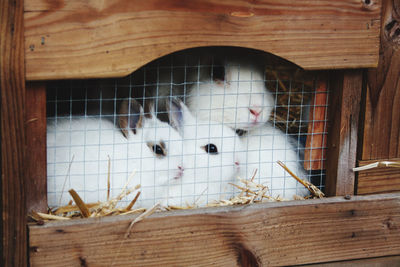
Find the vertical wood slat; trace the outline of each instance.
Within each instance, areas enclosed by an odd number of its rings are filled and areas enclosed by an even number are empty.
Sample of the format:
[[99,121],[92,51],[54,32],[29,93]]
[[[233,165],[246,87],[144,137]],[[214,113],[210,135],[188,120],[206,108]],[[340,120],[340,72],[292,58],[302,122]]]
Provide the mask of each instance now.
[[364,160],[381,159],[400,158],[400,48],[400,1],[384,0],[382,6],[382,20],[381,31],[380,54],[378,68],[368,70],[367,76],[368,80],[364,114],[364,126],[361,159]]
[[26,88],[26,104],[25,108],[26,120],[26,151],[29,151],[26,161],[26,169],[25,174],[26,178],[26,186],[29,190],[26,191],[27,212],[29,213],[33,210],[38,212],[45,212],[47,209],[47,180],[46,171],[47,167],[46,162],[46,88],[44,83],[27,83]]
[[23,8],[23,0],[6,0],[0,2],[1,22],[1,57],[0,73],[1,87],[1,165],[2,170],[1,185],[2,210],[1,214],[2,218],[1,223],[2,237],[2,262],[1,266],[9,267],[14,266],[27,266],[27,239],[25,193],[24,175],[25,157],[25,138],[24,119],[25,91],[24,45]]
[[327,108],[328,94],[327,81],[324,76],[323,80],[319,80],[317,86],[315,94],[312,100],[312,106],[309,113],[308,136],[307,136],[304,159],[304,168],[307,170],[320,170],[325,169],[324,162],[326,158],[326,145],[327,139],[326,134],[326,118]]
[[330,98],[330,104],[328,112],[330,126],[328,130],[328,140],[327,163],[326,192],[328,196],[341,195],[350,195],[354,194],[355,175],[352,169],[356,164],[357,147],[359,114],[360,108],[362,87],[363,79],[362,80],[363,71],[358,69],[356,70],[349,70],[337,72],[330,78],[332,87]]

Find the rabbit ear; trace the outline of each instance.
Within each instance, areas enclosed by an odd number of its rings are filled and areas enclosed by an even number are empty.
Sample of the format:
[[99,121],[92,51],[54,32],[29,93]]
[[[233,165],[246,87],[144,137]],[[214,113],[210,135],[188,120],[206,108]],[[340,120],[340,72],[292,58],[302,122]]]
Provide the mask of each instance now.
[[176,129],[179,133],[182,133],[183,125],[183,116],[184,116],[182,107],[183,103],[179,100],[175,98],[170,98],[172,99],[167,100],[166,106],[167,108],[169,120],[172,127]]
[[143,106],[144,112],[144,113],[145,118],[149,118],[150,119],[158,117],[154,115],[156,114],[155,109],[154,102],[152,101],[147,100],[143,100],[144,102]]
[[183,137],[184,129],[184,125],[195,125],[196,121],[192,114],[190,112],[186,105],[180,100],[175,98],[171,98],[171,100],[167,102],[167,108],[169,120],[172,127],[175,128]]
[[224,63],[223,61],[218,59],[214,59],[212,67],[212,79],[217,82],[223,82],[225,79],[225,68]]
[[134,134],[136,134],[136,129],[141,128],[143,124],[143,109],[142,107],[136,100],[132,99],[126,99],[121,102],[121,105],[119,111],[119,128],[120,126],[122,132],[126,138],[128,137],[130,128]]

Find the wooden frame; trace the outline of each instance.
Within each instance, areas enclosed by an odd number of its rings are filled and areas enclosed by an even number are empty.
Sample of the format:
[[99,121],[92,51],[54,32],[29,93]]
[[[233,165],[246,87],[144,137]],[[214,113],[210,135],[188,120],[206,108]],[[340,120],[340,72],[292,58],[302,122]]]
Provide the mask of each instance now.
[[[342,197],[302,202],[273,203],[259,205],[156,214],[133,227],[131,236],[118,252],[121,256],[116,263],[133,258],[128,249],[134,248],[135,259],[147,264],[164,263],[172,257],[177,257],[176,263],[187,263],[194,257],[201,262],[253,266],[262,265],[303,264],[392,255],[400,255],[399,213],[400,195],[398,193],[363,197]],[[164,50],[150,46],[146,55],[137,60],[135,64],[110,65],[89,71],[82,66],[72,73],[61,68],[52,73],[56,66],[35,60],[46,58],[39,54],[52,41],[49,36],[39,34],[27,37],[24,51],[23,34],[35,32],[35,25],[30,25],[24,30],[22,1],[2,1],[1,59],[2,133],[2,202],[3,266],[24,266],[28,264],[28,246],[26,226],[27,214],[31,209],[45,209],[45,202],[40,197],[45,187],[43,174],[31,163],[26,170],[24,162],[30,159],[38,147],[42,154],[46,135],[31,136],[31,132],[43,132],[45,125],[43,110],[32,109],[38,114],[31,113],[32,94],[39,103],[45,99],[43,85],[30,83],[25,90],[24,58],[26,58],[28,80],[74,77],[100,77],[122,75],[153,59],[173,50],[198,45],[195,41],[180,46],[180,42],[172,38]],[[337,60],[328,68],[376,66],[378,57],[377,48],[379,28],[393,30],[386,26],[393,21],[382,20],[387,24],[379,25],[380,1],[359,1],[345,6],[346,11],[341,15],[358,14],[349,27],[354,27],[348,31],[343,26],[348,20],[344,19],[332,29],[328,22],[318,34],[339,38],[329,47],[334,51],[321,58],[322,52],[327,52],[327,47],[318,41],[314,56],[297,54],[301,47],[289,47],[286,42],[299,42],[292,35],[290,24],[296,25],[290,19],[276,21],[282,29],[281,35],[265,35],[274,49],[283,48],[281,52],[271,51],[309,69],[324,69],[323,61],[330,65],[329,59]],[[363,74],[361,70],[337,71],[332,77],[335,82],[331,98],[338,104],[328,112],[335,121],[331,126],[328,144],[329,161],[333,166],[327,173],[330,183],[327,188],[330,195],[354,194],[355,176],[350,170],[356,163],[358,116]],[[97,245],[116,249],[130,222],[134,217],[85,220],[65,223],[48,223],[43,226],[31,225],[29,232],[30,242],[29,251],[31,264],[41,263],[51,248],[55,252],[67,247],[73,262],[82,266],[96,262],[93,252]],[[285,7],[275,5],[270,9],[256,9],[254,13],[247,5],[226,16],[234,26],[228,34],[236,33],[258,22],[257,17],[280,8],[290,15],[296,14],[296,7],[291,14]],[[47,11],[62,9],[61,1],[54,1],[50,7],[38,1],[25,1],[25,9],[31,11],[25,14],[25,22],[32,20],[45,25]],[[311,13],[326,5],[326,20],[332,21],[331,16],[337,16],[341,5],[351,1],[345,0],[337,2],[319,0],[305,9]],[[110,54],[109,59],[132,50],[120,47],[124,41],[98,53]],[[244,36],[235,44],[263,49],[260,45],[264,39],[256,39],[251,45]],[[49,72],[35,76],[32,71],[36,63],[45,66]],[[349,48],[339,52],[338,40],[343,41],[350,35]],[[93,4],[92,9],[101,17],[102,11],[115,10]],[[218,246],[208,246],[209,236],[217,236]],[[385,17],[393,2],[385,0],[384,13]],[[326,234],[314,233],[310,227],[316,225]],[[221,39],[199,45],[226,44]],[[92,240],[81,238],[96,231],[96,238]],[[60,265],[68,266],[68,258],[57,259]],[[38,236],[50,242],[54,247],[39,242]],[[319,57],[318,66],[306,62]],[[217,15],[209,26],[214,28],[218,18],[225,21]],[[68,238],[73,238],[73,246],[64,245]],[[148,246],[147,250],[136,250],[139,244]],[[178,12],[191,7],[187,6],[180,10],[177,4],[173,9]],[[299,244],[293,242],[296,237],[306,241]],[[190,237],[187,242],[179,242],[183,237]],[[85,2],[76,0],[68,3],[81,4]],[[349,96],[358,102],[346,102]],[[206,257],[198,251],[210,252]],[[226,7],[216,5],[218,11]],[[98,65],[95,60],[89,68]],[[172,11],[164,6],[163,12]],[[24,52],[37,56],[24,56]],[[372,140],[379,136],[375,131]],[[203,6],[202,12],[208,11],[207,7]],[[346,52],[344,57],[339,57],[341,52]],[[229,40],[228,44],[233,44],[236,40]],[[155,256],[163,256],[159,262]],[[74,5],[70,12],[78,8]],[[37,176],[39,181],[30,178]],[[90,55],[97,57],[97,52]],[[120,2],[109,0],[115,4]]]
[[26,223],[27,221],[25,185],[26,178],[24,170],[25,154],[25,119],[24,115],[25,95],[24,41],[23,36],[24,32],[23,23],[23,5],[22,1],[1,1],[0,7],[1,17],[1,55],[0,57],[1,83],[1,168],[2,172],[1,179],[2,198],[1,213],[2,258],[3,266],[25,266],[27,263],[27,232]]
[[217,0],[200,0],[185,2],[178,0],[170,0],[161,2],[157,0],[131,0],[86,1],[76,0],[47,2],[49,1],[25,0],[25,28],[26,76],[28,80],[77,78],[116,77],[125,76],[154,59],[176,51],[199,46],[239,46],[266,51],[286,59],[306,69],[325,69],[377,67],[378,59],[381,0],[341,0],[337,1],[323,0],[312,1],[300,0],[296,1],[266,0],[253,2],[232,0],[222,2]]
[[126,265],[141,266],[186,266],[190,265],[207,266],[264,266],[291,265],[353,259],[400,254],[400,194],[389,194],[364,197],[353,197],[349,199],[339,197],[315,200],[283,202],[231,207],[212,208],[160,213],[155,214],[132,227],[129,237],[125,237],[130,224],[136,216],[122,216],[50,223],[40,226],[30,226],[30,257],[32,266],[41,266],[47,264],[53,266],[122,266]]

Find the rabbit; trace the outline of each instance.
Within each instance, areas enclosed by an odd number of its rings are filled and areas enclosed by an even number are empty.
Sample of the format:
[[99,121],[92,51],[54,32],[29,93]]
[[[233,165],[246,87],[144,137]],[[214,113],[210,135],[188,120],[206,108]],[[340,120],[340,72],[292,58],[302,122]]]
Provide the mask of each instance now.
[[182,165],[183,144],[182,139],[178,132],[168,124],[160,121],[152,114],[145,116],[141,105],[134,100],[122,102],[119,117],[118,123],[99,118],[59,118],[54,121],[50,121],[47,127],[48,191],[49,206],[66,205],[70,198],[67,192],[72,187],[87,202],[106,201],[107,189],[108,160],[110,157],[111,195],[114,197],[120,193],[130,174],[133,170],[138,170],[128,187],[141,184],[141,194],[138,205],[147,208],[158,202],[165,203],[166,199],[163,192],[170,182],[182,178],[184,169]]
[[[230,183],[235,182],[245,161],[244,153],[235,153],[235,151],[243,151],[242,143],[234,130],[220,123],[216,122],[203,121],[195,118],[184,103],[176,99],[172,99],[167,106],[169,117],[172,125],[182,136],[184,144],[184,152],[183,163],[185,167],[185,173],[180,183],[173,188],[170,188],[169,203],[181,202],[201,206],[219,199],[228,199],[232,196],[234,189]],[[179,194],[178,190],[183,190],[184,195]]]
[[186,103],[190,110],[200,119],[220,122],[233,129],[246,131],[263,125],[268,121],[274,106],[274,97],[266,88],[264,80],[264,73],[262,67],[248,60],[239,58],[240,59],[226,59],[223,66],[224,70],[210,80],[200,81],[189,87]]
[[308,190],[277,164],[278,160],[282,161],[289,169],[302,179],[308,181],[308,177],[300,163],[300,159],[294,144],[290,137],[278,129],[274,128],[269,122],[263,126],[249,131],[245,136],[240,137],[246,150],[246,167],[242,168],[242,175],[248,179],[252,178],[256,170],[255,182],[268,186],[270,195],[275,198],[280,197],[287,199],[292,199],[295,195],[303,197],[309,194]]
[[246,131],[264,124],[269,118],[275,102],[272,93],[267,90],[264,80],[264,68],[260,62],[260,55],[247,51],[246,56],[236,56],[240,51],[233,49],[219,49],[215,48],[206,50],[196,50],[189,52],[184,51],[158,60],[151,63],[134,74],[135,84],[143,84],[143,89],[135,90],[137,98],[144,101],[147,99],[154,100],[158,117],[164,121],[168,120],[167,108],[165,104],[169,98],[179,98],[185,103],[194,116],[198,116],[202,120],[220,122],[231,128]]

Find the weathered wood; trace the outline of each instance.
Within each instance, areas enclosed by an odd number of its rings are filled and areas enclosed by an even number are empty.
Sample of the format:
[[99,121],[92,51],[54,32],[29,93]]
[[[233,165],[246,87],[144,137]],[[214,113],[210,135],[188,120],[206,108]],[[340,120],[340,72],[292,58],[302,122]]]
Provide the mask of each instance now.
[[377,69],[370,69],[368,72],[368,83],[365,102],[364,117],[364,124],[362,148],[362,154],[361,159],[365,160],[374,159],[381,159],[400,158],[400,2],[397,0],[385,0],[383,4],[380,52],[379,64]]
[[25,165],[26,188],[30,189],[26,191],[26,200],[28,213],[32,211],[43,212],[47,211],[47,178],[46,171],[47,167],[46,162],[46,88],[44,83],[28,83],[26,87],[26,103],[25,107],[26,121],[26,148],[28,152],[28,156]]
[[387,267],[400,266],[400,256],[387,256],[389,257],[385,257],[373,258],[357,260],[345,261],[329,263],[317,264],[307,265],[303,265],[301,266],[320,267]]
[[131,216],[106,217],[62,222],[47,223],[41,226],[33,225],[29,227],[30,257],[32,266],[152,266],[186,266],[190,265],[209,266],[240,266],[244,262],[250,262],[255,266],[271,266],[301,264],[400,254],[400,194],[386,194],[388,195],[357,196],[347,200],[343,197],[315,200],[270,203],[241,206],[157,213],[134,225],[129,238],[123,239],[130,224],[135,217]]
[[[387,167],[389,168],[377,168],[358,172],[357,187],[357,194],[363,194],[384,193],[400,191],[400,168]],[[364,166],[368,164],[376,162],[378,160],[363,160],[359,162],[359,166]],[[396,158],[392,159],[387,159],[389,161],[395,161],[400,162],[400,158]],[[380,161],[386,159],[380,159]]]
[[140,0],[128,1],[122,0],[88,1],[78,0],[64,1],[26,0],[25,5],[26,74],[28,80],[35,80],[69,78],[118,77],[128,74],[147,63],[164,55],[183,49],[201,46],[239,46],[263,50],[280,56],[306,69],[325,69],[371,67],[377,66],[379,44],[380,12],[381,0],[345,0],[287,1],[275,0],[249,1],[231,0],[227,1],[209,0],[182,1],[178,0]]
[[351,168],[356,167],[356,161],[359,114],[360,109],[362,85],[362,70],[347,70],[349,71],[340,72],[333,76],[330,83],[332,87],[329,102],[329,111],[328,109],[330,126],[328,130],[327,174],[326,181],[326,192],[328,196],[341,195],[350,195],[354,194],[355,175]]
[[327,78],[323,75],[323,79],[319,80],[314,96],[311,102],[312,106],[309,113],[308,134],[306,142],[304,158],[304,168],[307,170],[320,170],[325,169],[324,163],[326,159],[327,128],[327,121],[326,123],[328,100],[328,95]]
[[0,265],[8,267],[17,266],[26,266],[27,262],[27,239],[24,177],[25,155],[24,151],[25,147],[24,110],[25,101],[24,58],[23,19],[23,1],[20,0],[0,1],[0,15],[1,34],[0,38],[1,46],[0,59],[1,101],[1,207],[2,262]]

